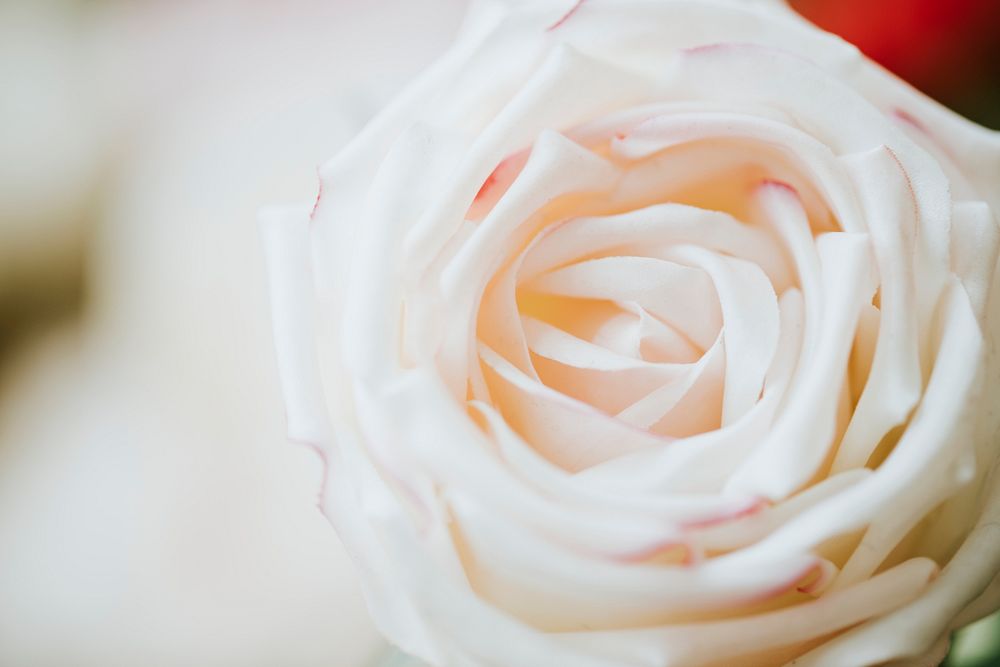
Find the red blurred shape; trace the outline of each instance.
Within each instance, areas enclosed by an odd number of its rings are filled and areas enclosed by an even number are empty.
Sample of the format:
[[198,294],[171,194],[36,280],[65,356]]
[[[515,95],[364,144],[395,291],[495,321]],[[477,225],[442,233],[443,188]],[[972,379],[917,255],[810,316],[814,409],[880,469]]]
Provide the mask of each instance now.
[[930,94],[946,98],[982,81],[991,79],[1000,57],[1000,0],[790,0],[793,7],[819,26],[843,37],[856,45],[871,58]]

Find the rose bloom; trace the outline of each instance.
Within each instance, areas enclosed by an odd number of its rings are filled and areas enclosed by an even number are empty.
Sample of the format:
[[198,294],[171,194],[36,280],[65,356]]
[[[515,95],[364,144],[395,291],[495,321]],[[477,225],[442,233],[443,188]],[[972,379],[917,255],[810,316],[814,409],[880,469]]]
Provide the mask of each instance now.
[[321,171],[316,202],[263,212],[277,347],[291,438],[312,446],[328,465],[321,505],[356,561],[375,623],[399,648],[436,666],[639,667],[684,666],[937,664],[947,651],[949,632],[990,612],[1000,604],[1000,501],[993,476],[998,446],[997,264],[1000,136],[954,115],[863,58],[854,47],[816,29],[775,0],[590,0],[583,2],[486,2],[475,5],[456,44]]

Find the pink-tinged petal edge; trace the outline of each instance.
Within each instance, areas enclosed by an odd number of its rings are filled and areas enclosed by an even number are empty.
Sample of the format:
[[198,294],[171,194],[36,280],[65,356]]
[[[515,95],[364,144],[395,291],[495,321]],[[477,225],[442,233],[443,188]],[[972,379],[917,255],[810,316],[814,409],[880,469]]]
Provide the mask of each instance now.
[[709,528],[722,524],[731,522],[757,514],[770,505],[768,501],[765,497],[753,497],[744,506],[728,512],[722,513],[712,517],[683,523],[683,528],[690,530]]
[[571,18],[579,9],[583,5],[585,0],[577,0],[577,2],[558,20],[547,28],[546,27],[546,32],[550,32],[558,28]]

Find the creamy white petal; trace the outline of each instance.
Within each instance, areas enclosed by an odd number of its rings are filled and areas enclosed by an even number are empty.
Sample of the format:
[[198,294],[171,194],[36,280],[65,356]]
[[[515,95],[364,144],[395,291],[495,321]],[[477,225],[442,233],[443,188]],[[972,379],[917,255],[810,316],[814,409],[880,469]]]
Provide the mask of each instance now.
[[818,247],[823,273],[823,313],[820,319],[822,330],[813,359],[801,359],[798,377],[790,390],[791,395],[769,434],[730,481],[729,488],[759,493],[773,499],[784,497],[805,484],[823,462],[835,436],[836,396],[846,377],[848,355],[862,304],[869,302],[874,289],[874,276],[867,235],[831,233],[820,237]]
[[649,256],[649,249],[677,243],[696,245],[750,260],[761,266],[774,284],[788,285],[788,269],[782,257],[774,252],[772,240],[760,230],[741,223],[725,213],[665,202],[613,216],[574,219],[562,224],[543,236],[525,257],[520,276],[521,281],[528,282],[545,271],[560,267],[570,261],[599,253],[627,256]]
[[[681,432],[691,430],[698,433],[706,429],[676,423],[682,420],[688,423],[695,412],[705,411],[710,422],[716,422],[714,402],[710,399],[720,393],[718,389],[724,381],[726,348],[721,337],[698,361],[687,366],[683,373],[670,379],[640,399],[630,404],[616,415],[617,419],[636,427],[677,436]],[[698,392],[695,385],[699,383],[709,385]],[[677,418],[670,419],[672,413],[678,413]]]
[[577,471],[616,457],[645,448],[665,446],[669,441],[620,422],[588,405],[570,398],[530,379],[486,347],[481,345],[479,355],[495,379],[490,390],[501,412],[533,446],[550,460],[571,471]]
[[482,184],[496,165],[508,155],[527,146],[539,133],[547,129],[559,129],[577,124],[626,101],[639,102],[649,91],[649,83],[635,75],[595,60],[569,47],[562,46],[554,50],[544,64],[479,135],[456,172],[456,178],[444,188],[437,201],[420,219],[405,241],[405,253],[412,271],[420,271],[458,225]]
[[[562,503],[593,518],[608,512],[618,521],[627,521],[627,517],[652,519],[660,525],[674,525],[693,530],[725,523],[736,517],[746,516],[760,509],[759,499],[743,496],[727,496],[711,493],[677,493],[652,496],[630,496],[606,491],[589,483],[581,476],[570,473],[546,460],[516,433],[493,406],[475,401],[471,406],[482,415],[497,446],[500,455],[515,474],[543,493],[552,494]],[[626,557],[635,552],[617,551],[619,556]]]
[[496,514],[476,505],[455,500],[454,505],[463,540],[470,550],[473,563],[470,574],[474,587],[484,596],[535,625],[553,631],[625,627],[706,615],[727,608],[751,607],[790,592],[818,566],[819,559],[810,555],[797,555],[754,562],[720,558],[693,565],[667,566],[590,558],[578,551],[563,549],[527,533],[519,525],[502,521]]
[[[487,217],[472,232],[456,255],[443,267],[439,279],[445,318],[445,336],[438,354],[438,359],[443,371],[452,381],[457,393],[464,390],[464,379],[475,353],[474,336],[476,325],[476,307],[491,275],[502,266],[503,261],[522,247],[545,221],[545,216],[539,212],[563,195],[579,194],[592,195],[610,187],[616,180],[617,168],[556,133],[548,131],[541,134],[524,169]],[[567,172],[573,174],[571,178],[565,178]]]
[[266,209],[259,216],[268,267],[271,307],[274,319],[274,336],[282,388],[286,403],[288,435],[290,439],[306,442],[321,449],[329,446],[330,428],[317,361],[312,276],[310,268],[308,239],[310,211],[306,208]]
[[941,305],[941,317],[950,324],[943,328],[934,370],[922,399],[907,429],[886,460],[868,479],[819,505],[789,523],[752,548],[764,550],[795,550],[812,548],[830,538],[863,528],[876,516],[893,513],[896,503],[906,503],[905,493],[921,494],[925,479],[938,477],[941,470],[947,470],[962,451],[953,444],[964,441],[959,437],[975,425],[961,420],[978,406],[968,400],[977,389],[983,346],[982,336],[961,286],[953,285]]
[[733,422],[748,411],[758,400],[762,392],[765,376],[772,363],[779,337],[779,319],[778,302],[771,283],[760,267],[746,260],[720,255],[695,246],[684,245],[665,251],[664,256],[701,268],[710,275],[718,295],[723,321],[722,335],[726,353],[726,370],[722,419],[723,426]]
[[721,325],[721,315],[716,294],[709,276],[700,269],[686,267],[676,263],[653,258],[628,256],[614,256],[584,261],[545,273],[522,285],[522,289],[566,297],[610,300],[616,302],[635,302],[651,313],[667,321],[705,350],[713,343]]
[[[793,650],[786,660],[795,657],[797,647],[808,646],[807,641],[823,637],[890,610],[917,597],[937,571],[935,564],[927,559],[913,559],[854,588],[788,608],[732,620],[595,634],[578,634],[574,636],[580,646],[615,650],[621,664],[655,667],[680,667],[717,666],[727,664],[775,664],[775,658],[761,653],[790,645]],[[846,662],[828,664],[858,664],[852,655]]]
[[879,273],[880,286],[879,332],[867,381],[834,462],[835,471],[862,466],[888,431],[905,420],[919,399],[923,383],[919,347],[920,322],[916,298],[918,266],[914,259],[917,212],[907,176],[889,149],[882,147],[873,151],[844,158],[849,164],[862,203],[872,221],[870,233]]
[[784,396],[796,366],[803,325],[803,310],[801,293],[791,288],[781,297],[781,337],[777,347],[778,353],[766,379],[763,398],[742,418],[730,426],[679,440],[672,446],[659,451],[653,449],[613,460],[583,472],[582,477],[620,493],[656,494],[670,491],[693,490],[718,492],[770,428],[778,405]]
[[970,301],[974,310],[980,318],[984,318],[989,291],[1000,250],[1000,224],[990,208],[983,202],[956,202],[953,209],[952,223],[951,266],[962,282],[969,295]]

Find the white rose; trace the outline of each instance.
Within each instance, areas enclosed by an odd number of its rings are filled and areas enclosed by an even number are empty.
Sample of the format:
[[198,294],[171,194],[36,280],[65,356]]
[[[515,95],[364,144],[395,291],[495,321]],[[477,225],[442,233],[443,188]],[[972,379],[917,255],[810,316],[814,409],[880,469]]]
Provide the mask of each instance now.
[[1000,198],[1000,137],[940,107],[863,58],[853,47],[809,25],[776,0],[591,0],[584,2],[479,2],[454,47],[323,168],[316,204],[264,212],[277,344],[291,437],[312,444],[328,464],[325,510],[358,564],[375,623],[399,647],[437,666],[640,667],[715,665],[872,665],[896,659],[941,660],[952,629],[993,610],[1000,599],[1000,501],[992,474],[997,458],[997,290],[989,291],[996,263]]

